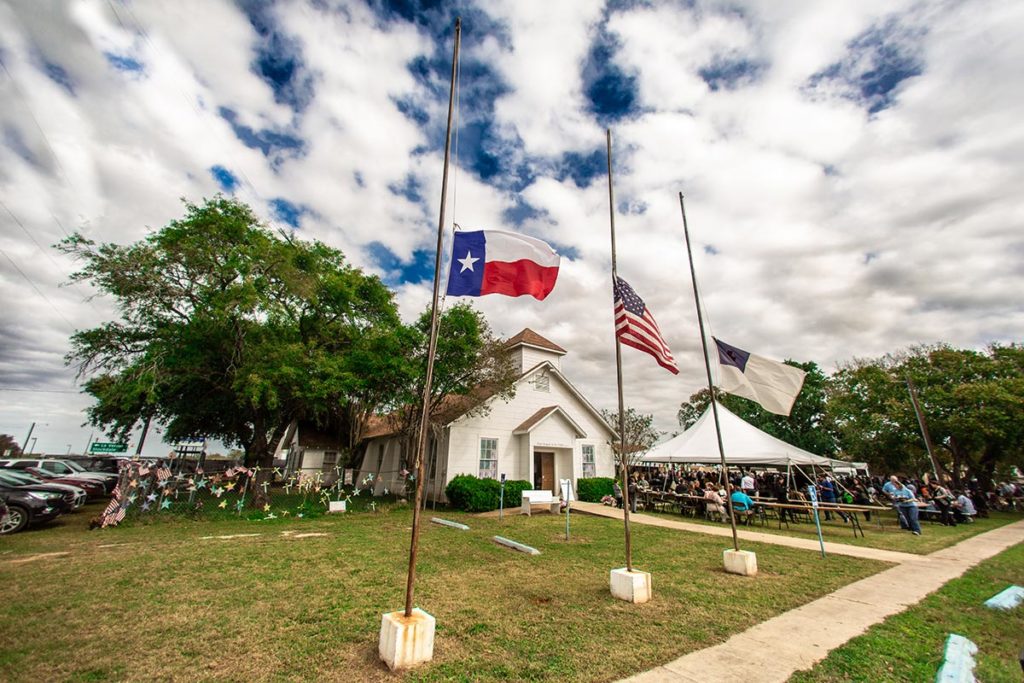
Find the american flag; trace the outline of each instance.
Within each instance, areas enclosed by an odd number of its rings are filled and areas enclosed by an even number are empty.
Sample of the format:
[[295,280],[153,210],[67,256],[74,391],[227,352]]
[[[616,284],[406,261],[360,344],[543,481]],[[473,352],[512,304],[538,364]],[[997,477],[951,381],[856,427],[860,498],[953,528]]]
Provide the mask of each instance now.
[[162,465],[157,468],[157,476],[160,481],[168,480],[172,475],[172,471],[167,467]]
[[674,374],[678,374],[679,370],[653,316],[642,300],[625,280],[616,276],[614,284],[614,309],[616,334],[621,343],[652,355],[657,363]]

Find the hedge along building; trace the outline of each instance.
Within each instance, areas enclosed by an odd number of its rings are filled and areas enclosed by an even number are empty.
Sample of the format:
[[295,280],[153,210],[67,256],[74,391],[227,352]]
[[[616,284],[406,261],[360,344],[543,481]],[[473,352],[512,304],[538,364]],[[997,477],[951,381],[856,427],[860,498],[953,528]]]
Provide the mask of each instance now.
[[[614,458],[611,445],[616,433],[588,400],[562,373],[560,361],[566,350],[527,328],[507,341],[506,346],[520,372],[514,397],[507,401],[494,397],[484,402],[489,410],[464,412],[455,406],[444,416],[438,439],[431,438],[427,456],[427,498],[439,501],[445,501],[444,489],[451,479],[461,474],[498,479],[502,473],[509,479],[527,480],[536,488],[558,493],[559,479],[576,480],[580,478],[614,476]],[[372,480],[374,494],[401,490],[405,484],[403,469],[411,460],[407,453],[408,443],[384,420],[377,420],[364,433],[366,449],[356,483]]]

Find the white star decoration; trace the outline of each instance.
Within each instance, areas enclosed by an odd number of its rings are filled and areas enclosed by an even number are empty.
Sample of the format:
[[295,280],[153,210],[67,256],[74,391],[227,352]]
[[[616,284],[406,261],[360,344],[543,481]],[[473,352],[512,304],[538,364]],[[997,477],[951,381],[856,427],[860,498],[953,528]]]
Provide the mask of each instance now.
[[472,272],[474,272],[473,264],[481,259],[472,257],[471,252],[467,250],[466,258],[460,259],[456,259],[462,266],[460,273],[468,269]]

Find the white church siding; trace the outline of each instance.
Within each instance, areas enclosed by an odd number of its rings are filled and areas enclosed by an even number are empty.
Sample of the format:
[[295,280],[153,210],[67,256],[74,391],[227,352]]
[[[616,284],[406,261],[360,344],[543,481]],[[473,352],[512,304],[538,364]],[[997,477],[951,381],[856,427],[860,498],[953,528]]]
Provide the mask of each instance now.
[[[432,468],[428,457],[427,497],[444,500],[443,490],[449,481],[460,474],[480,475],[481,441],[488,438],[496,441],[497,465],[492,474],[496,477],[505,474],[508,479],[525,480],[534,485],[535,452],[553,453],[554,477],[551,488],[557,490],[558,478],[578,479],[583,476],[582,445],[594,446],[596,476],[613,476],[612,430],[560,372],[560,358],[566,352],[528,329],[510,340],[510,352],[524,374],[517,384],[515,396],[507,402],[492,398],[485,414],[459,417],[444,428],[438,445],[436,466]],[[374,494],[399,490],[402,483],[399,475],[401,456],[398,439],[392,436],[371,438],[356,484],[364,481],[369,473],[375,476]],[[384,461],[378,466],[381,443],[386,447]]]

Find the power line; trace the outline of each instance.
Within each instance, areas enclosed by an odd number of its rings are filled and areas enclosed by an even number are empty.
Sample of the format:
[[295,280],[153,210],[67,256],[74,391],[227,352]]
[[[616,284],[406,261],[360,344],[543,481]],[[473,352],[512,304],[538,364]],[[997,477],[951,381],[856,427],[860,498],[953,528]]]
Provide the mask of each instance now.
[[82,391],[74,390],[63,390],[41,389],[17,388],[0,386],[0,391],[22,392],[27,393],[48,393],[71,394],[78,394]]
[[4,250],[0,249],[0,253],[4,255],[21,276],[26,280],[39,296],[45,300],[49,305],[67,324],[72,330],[76,330],[75,326],[54,304],[39,288],[32,279],[27,276],[13,259]]
[[[72,281],[72,277],[63,268],[35,238],[22,222],[1,199],[0,204],[7,212],[15,222],[44,255],[64,277],[68,282]],[[83,300],[98,313],[99,311],[88,296]]]

